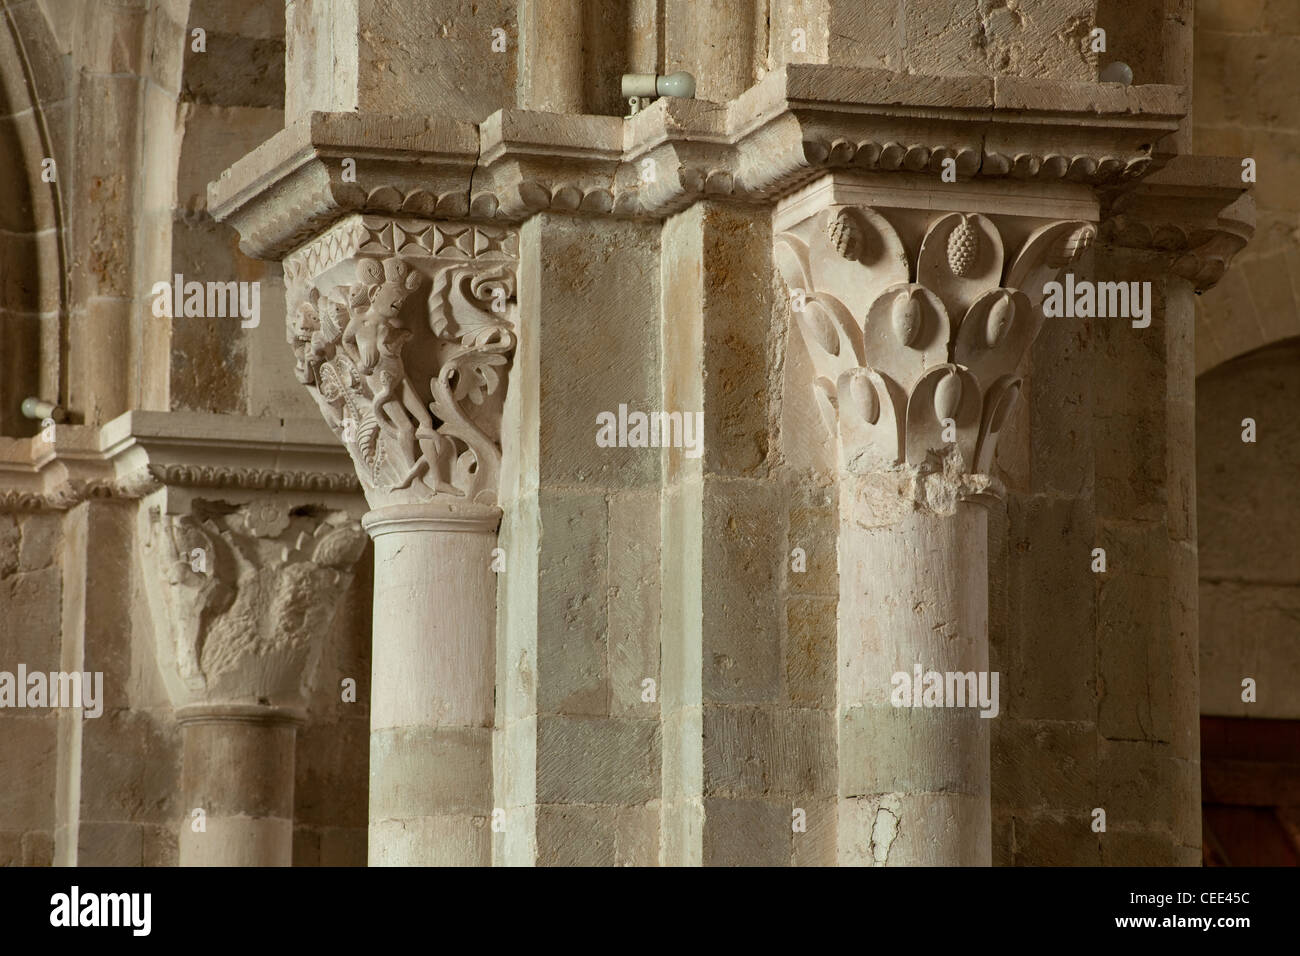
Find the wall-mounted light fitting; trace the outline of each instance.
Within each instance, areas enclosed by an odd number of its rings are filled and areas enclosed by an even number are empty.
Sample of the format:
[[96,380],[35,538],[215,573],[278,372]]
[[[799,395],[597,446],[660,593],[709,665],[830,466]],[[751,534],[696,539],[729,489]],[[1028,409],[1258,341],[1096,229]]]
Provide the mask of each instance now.
[[66,416],[63,408],[54,403],[42,400],[35,397],[28,397],[23,400],[20,407],[22,415],[27,418],[42,421],[49,419],[57,423],[62,423]]
[[624,74],[621,79],[621,89],[623,97],[628,101],[631,111],[628,115],[634,115],[646,106],[651,98],[662,96],[693,98],[696,90],[696,81],[692,74],[682,71],[669,75],[645,74]]

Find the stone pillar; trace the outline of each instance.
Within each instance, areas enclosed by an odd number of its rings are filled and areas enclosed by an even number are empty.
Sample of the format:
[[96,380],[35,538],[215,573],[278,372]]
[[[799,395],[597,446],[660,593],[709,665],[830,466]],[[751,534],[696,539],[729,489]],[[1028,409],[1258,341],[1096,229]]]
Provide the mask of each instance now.
[[841,587],[839,663],[841,812],[839,836],[840,864],[958,866],[991,864],[989,723],[974,707],[915,710],[891,706],[895,673],[914,683],[917,663],[924,672],[988,674],[987,605],[987,516],[980,502],[959,501],[951,510],[908,501],[891,488],[882,502],[880,488],[845,477],[841,486],[840,578]]
[[440,503],[385,506],[370,512],[362,522],[376,544],[373,630],[369,860],[372,865],[490,865],[492,836],[486,824],[492,808],[492,725],[494,698],[494,632],[496,585],[492,568],[500,511],[491,507],[453,507]]
[[301,506],[282,497],[261,497],[240,505],[193,500],[182,514],[170,512],[166,487],[141,504],[139,534],[144,543],[142,573],[154,622],[159,668],[183,730],[182,793],[185,800],[180,835],[180,865],[292,865],[295,728],[306,719],[306,695],[313,681],[321,634],[328,628],[366,542],[360,527],[344,513]]
[[721,103],[737,97],[756,82],[765,73],[768,54],[767,5],[756,0],[664,0],[662,4],[663,70],[666,75],[682,70],[692,73],[697,81],[698,99]]
[[1097,798],[1107,811],[1107,832],[1102,841],[1102,861],[1117,865],[1201,865],[1198,595],[1196,504],[1194,295],[1213,286],[1254,231],[1254,208],[1236,159],[1175,157],[1160,171],[1111,199],[1095,257],[1098,282],[1150,283],[1146,317],[1096,319],[1100,359],[1095,372],[1097,415],[1105,427],[1095,429],[1098,545],[1107,549],[1107,571],[1100,584],[1097,627],[1099,766],[1109,785]]
[[[520,352],[507,415],[502,491],[504,553],[497,690],[496,804],[506,812],[493,855],[497,865],[651,865],[658,857],[660,753],[659,550],[661,449],[649,447],[600,447],[597,442],[599,415],[651,411],[658,403],[660,341],[657,317],[660,295],[658,230],[654,224],[541,213],[525,223],[520,232]],[[620,335],[599,334],[618,327]]]
[[[667,97],[632,119],[504,110],[478,127],[340,113],[294,124],[228,171],[209,194],[215,217],[235,224],[250,255],[284,260],[298,373],[350,449],[372,507],[440,503],[503,508],[494,788],[504,825],[494,843],[494,863],[716,862],[827,860],[898,863],[909,858],[988,863],[989,772],[982,718],[925,721],[930,709],[888,712],[905,733],[880,744],[898,767],[919,750],[936,755],[926,771],[889,779],[877,752],[863,714],[893,696],[891,658],[928,668],[989,668],[982,560],[955,591],[947,579],[985,535],[979,502],[994,496],[993,451],[1024,381],[1018,366],[1038,330],[1042,285],[1089,243],[1097,216],[1096,192],[1139,179],[1151,168],[1151,144],[1177,127],[1178,91],[1042,81],[949,78],[788,63],[725,108]],[[762,70],[749,58],[689,64],[680,55],[719,34],[682,29],[687,22],[725,28],[720,5],[663,4],[663,70],[694,66],[728,98]],[[621,403],[636,411],[705,412],[704,457],[595,440],[601,412],[616,416]],[[835,593],[847,609],[836,636],[843,661],[864,657],[866,600],[895,601],[900,625],[879,639],[879,674],[835,674]],[[799,334],[786,338],[766,248],[754,247],[766,217],[773,217],[781,270],[797,297]],[[660,647],[645,634],[662,634],[662,728],[655,698],[639,696]],[[515,248],[520,262],[519,326],[510,319]],[[789,568],[784,551],[808,544],[808,571]],[[821,413],[829,441],[809,456],[813,420]],[[662,801],[663,855],[653,848],[656,793]],[[339,182],[339,158],[355,157],[357,184]],[[408,690],[386,678],[373,689],[377,702]],[[795,798],[817,806],[800,835]],[[954,732],[973,754],[965,763],[950,755]],[[517,334],[518,372],[500,401]],[[914,555],[936,548],[926,567],[946,580],[931,582]],[[491,311],[502,286],[506,315]],[[423,592],[407,605],[426,614]],[[928,799],[929,818],[910,817]]]
[[776,253],[809,362],[814,395],[837,446],[839,496],[838,777],[839,781],[838,862],[862,865],[990,865],[991,855],[989,719],[1002,707],[1000,680],[989,670],[987,516],[981,503],[995,497],[999,485],[990,475],[995,445],[1021,390],[1020,364],[1041,323],[1042,282],[1077,257],[1092,241],[1096,206],[1085,191],[1066,187],[1009,217],[994,192],[973,187],[953,193],[946,211],[907,207],[898,193],[829,177],[795,197],[781,214]]
[[[124,4],[93,5],[68,18],[73,47],[75,129],[78,141],[101,147],[77,149],[66,164],[59,156],[58,180],[66,191],[67,243],[62,262],[42,263],[42,270],[66,272],[69,324],[78,334],[64,333],[68,359],[65,401],[74,420],[99,426],[128,409],[167,409],[171,322],[152,313],[152,283],[170,274],[167,252],[172,226],[172,200],[176,193],[173,131],[181,82],[181,50],[186,40],[185,23],[173,21],[174,9],[133,0]],[[122,156],[141,156],[141,163],[123,163]],[[80,269],[73,264],[90,262],[96,266]]]
[[[176,713],[183,732],[182,804],[189,816],[182,825],[179,844],[181,866],[288,866],[292,864],[294,774],[296,734],[304,716],[291,709],[253,705],[215,704],[183,707]],[[204,811],[203,829],[195,829],[194,807]]]
[[363,522],[375,543],[374,637],[371,694],[370,863],[389,865],[486,865],[491,861],[492,755],[496,573],[504,569],[494,550],[501,513],[496,504],[501,464],[500,435],[505,383],[516,340],[513,321],[518,235],[505,227],[351,215],[285,259],[289,312],[286,329],[297,359],[296,373],[348,449],[371,507]]
[[[796,676],[813,654],[789,643],[782,590],[788,553],[785,516],[800,493],[781,466],[783,447],[778,443],[779,394],[771,389],[771,365],[782,337],[781,312],[774,307],[770,212],[706,200],[666,220],[662,235],[663,407],[702,414],[701,446],[692,451],[670,448],[666,454],[661,537],[664,589],[662,624],[664,771],[662,862],[666,865],[783,865],[816,858],[809,845],[815,834],[830,830],[828,799],[833,795],[834,725],[830,714],[814,705]],[[796,809],[803,815],[807,831],[792,828]]]
[[519,54],[519,101],[522,108],[542,112],[583,113],[586,100],[584,85],[586,71],[583,53],[584,35],[583,0],[522,0],[519,12],[520,33]]

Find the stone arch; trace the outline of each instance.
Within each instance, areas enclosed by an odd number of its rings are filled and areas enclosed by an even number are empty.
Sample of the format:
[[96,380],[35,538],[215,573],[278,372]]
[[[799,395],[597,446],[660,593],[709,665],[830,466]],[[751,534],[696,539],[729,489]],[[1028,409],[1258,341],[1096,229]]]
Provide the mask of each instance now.
[[[1254,160],[1256,232],[1219,283],[1196,301],[1196,498],[1199,577],[1197,592],[1200,643],[1202,811],[1205,865],[1294,865],[1300,858],[1294,809],[1277,805],[1277,795],[1296,779],[1289,762],[1300,730],[1300,695],[1296,694],[1295,624],[1300,608],[1294,597],[1300,576],[1293,545],[1300,522],[1300,507],[1293,493],[1297,469],[1295,409],[1300,403],[1300,238],[1296,230],[1300,207],[1294,188],[1300,161],[1292,147],[1300,121],[1294,97],[1282,96],[1276,80],[1293,69],[1277,40],[1300,34],[1300,8],[1282,4],[1260,5],[1196,3],[1192,119],[1195,151]],[[1242,419],[1255,419],[1256,442],[1244,443]],[[1243,679],[1257,681],[1255,702],[1242,701]]]
[[[7,174],[0,178],[0,434],[19,437],[34,434],[40,423],[23,418],[19,408],[24,397],[33,396],[65,404],[68,392],[67,369],[68,260],[61,183],[70,170],[64,148],[67,89],[67,63],[43,13],[34,2],[5,6],[0,16],[0,166]],[[53,181],[44,181],[45,160],[54,160]]]
[[1257,254],[1242,254],[1221,283],[1201,297],[1196,308],[1196,370],[1198,377],[1238,358],[1286,341],[1300,332],[1300,297],[1296,294],[1294,270],[1300,270],[1300,257],[1272,247]]
[[[1292,759],[1300,732],[1300,564],[1293,545],[1300,533],[1300,503],[1293,494],[1300,458],[1300,339],[1297,335],[1221,363],[1197,379],[1197,486],[1203,805],[1206,865],[1295,865],[1300,859],[1300,840],[1294,828],[1300,817],[1281,795],[1300,781]],[[1254,442],[1243,441],[1243,419],[1254,420]],[[1246,678],[1253,680],[1253,700],[1244,700]]]

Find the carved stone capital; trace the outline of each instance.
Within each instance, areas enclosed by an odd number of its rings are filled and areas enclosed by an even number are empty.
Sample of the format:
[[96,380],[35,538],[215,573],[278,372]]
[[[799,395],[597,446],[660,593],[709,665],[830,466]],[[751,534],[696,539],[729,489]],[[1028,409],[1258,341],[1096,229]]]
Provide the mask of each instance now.
[[1108,197],[1098,242],[1112,249],[1129,250],[1159,261],[1163,269],[1191,281],[1197,293],[1213,287],[1227,271],[1232,259],[1254,235],[1256,209],[1247,184],[1241,181],[1242,167],[1237,157],[1178,156],[1147,180],[1112,192]]
[[1042,325],[1043,284],[1082,255],[1096,236],[1096,226],[1085,218],[1053,220],[1038,216],[952,212],[833,202],[776,235],[776,260],[792,299],[792,317],[811,358],[815,379],[810,383],[829,434],[837,439],[839,471],[843,477],[897,473],[890,482],[898,495],[945,507],[938,497],[974,498],[997,490],[988,478],[998,438],[1023,384],[1017,369]]
[[349,451],[371,507],[427,502],[438,496],[469,504],[494,505],[499,491],[501,413],[516,340],[517,232],[502,226],[351,215],[283,261],[288,294],[287,337],[296,354],[296,376],[311,392],[327,422]]
[[296,508],[284,497],[264,497],[239,505],[195,501],[188,514],[166,514],[155,504],[140,508],[143,578],[155,627],[158,663],[174,707],[204,710],[214,706],[261,705],[298,713],[304,710],[323,634],[328,630],[367,540],[357,521],[345,513],[319,508]]

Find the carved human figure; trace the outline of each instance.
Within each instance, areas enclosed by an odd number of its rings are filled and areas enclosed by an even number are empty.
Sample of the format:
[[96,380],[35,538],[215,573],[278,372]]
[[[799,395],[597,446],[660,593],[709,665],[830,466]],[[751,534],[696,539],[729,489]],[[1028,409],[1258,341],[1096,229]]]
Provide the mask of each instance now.
[[357,268],[358,280],[349,291],[349,321],[343,335],[343,341],[357,348],[361,369],[368,374],[374,370],[382,354],[393,358],[400,353],[400,343],[404,338],[399,313],[408,296],[420,284],[421,276],[396,257],[380,262],[368,259],[359,261]]

